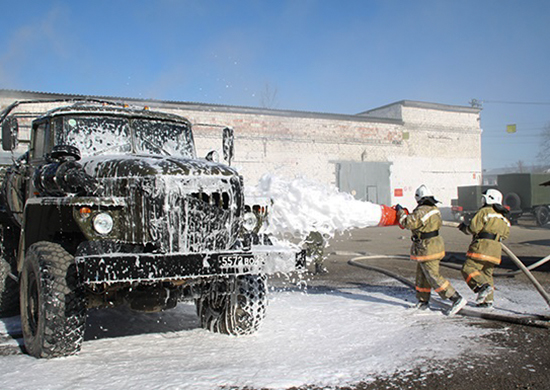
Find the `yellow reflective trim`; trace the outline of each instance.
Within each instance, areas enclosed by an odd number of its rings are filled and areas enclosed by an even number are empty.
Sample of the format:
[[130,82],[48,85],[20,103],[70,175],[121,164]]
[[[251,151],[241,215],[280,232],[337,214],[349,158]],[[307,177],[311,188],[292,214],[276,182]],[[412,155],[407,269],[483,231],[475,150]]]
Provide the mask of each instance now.
[[428,219],[433,215],[438,214],[440,214],[440,211],[437,209],[433,209],[435,210],[432,210],[426,214],[421,218],[421,221],[425,224]]
[[447,280],[444,284],[434,291],[438,293],[445,290],[449,285],[449,283]]
[[429,293],[431,292],[431,288],[424,288],[416,286],[416,290],[419,292]]
[[484,218],[484,222],[488,222],[489,219],[494,218],[500,219],[504,221],[507,225],[509,227],[511,227],[511,225],[509,221],[501,214],[497,213],[488,213]]
[[467,257],[474,259],[491,262],[491,263],[500,264],[501,262],[501,260],[502,259],[491,256],[481,254],[472,252],[467,252]]
[[476,276],[482,274],[478,271],[475,271],[468,275],[468,276],[465,281],[467,282],[465,283],[469,283],[472,278]]
[[420,261],[438,260],[441,259],[445,256],[445,252],[444,251],[442,252],[430,255],[422,256],[418,256],[412,255],[409,257],[413,260]]

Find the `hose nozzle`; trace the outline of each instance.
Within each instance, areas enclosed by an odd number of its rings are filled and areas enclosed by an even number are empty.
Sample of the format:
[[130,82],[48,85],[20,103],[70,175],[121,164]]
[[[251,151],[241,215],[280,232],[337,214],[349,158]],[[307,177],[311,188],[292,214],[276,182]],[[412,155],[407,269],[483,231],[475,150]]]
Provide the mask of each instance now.
[[384,205],[380,205],[382,212],[382,214],[378,226],[389,226],[398,225],[397,214],[396,210],[394,208]]

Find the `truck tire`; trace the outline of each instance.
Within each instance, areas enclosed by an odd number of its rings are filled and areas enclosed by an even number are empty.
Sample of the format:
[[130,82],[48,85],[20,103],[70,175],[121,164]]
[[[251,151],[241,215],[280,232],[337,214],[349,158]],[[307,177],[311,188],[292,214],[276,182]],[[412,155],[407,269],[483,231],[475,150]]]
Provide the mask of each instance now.
[[23,265],[20,277],[21,324],[26,352],[31,355],[38,358],[48,358],[72,355],[80,350],[84,335],[86,314],[85,299],[82,287],[78,281],[74,259],[64,248],[57,244],[49,242],[38,242],[28,248]]
[[10,233],[11,231],[4,226],[0,226],[0,308],[0,318],[5,317],[14,316],[19,314],[19,292],[18,283],[9,276],[10,272],[16,273],[12,266],[14,262],[14,253],[10,251],[10,247],[13,243],[14,239]]
[[535,209],[535,215],[537,223],[539,226],[543,227],[550,224],[550,207],[548,206],[540,206]]
[[516,193],[512,192],[505,194],[503,201],[503,206],[507,206],[512,210],[521,210],[521,200],[520,196]]
[[237,336],[251,334],[257,331],[264,319],[267,305],[266,279],[265,275],[241,275],[236,277],[220,279],[210,285],[205,294],[197,300],[197,310],[201,326],[213,332]]

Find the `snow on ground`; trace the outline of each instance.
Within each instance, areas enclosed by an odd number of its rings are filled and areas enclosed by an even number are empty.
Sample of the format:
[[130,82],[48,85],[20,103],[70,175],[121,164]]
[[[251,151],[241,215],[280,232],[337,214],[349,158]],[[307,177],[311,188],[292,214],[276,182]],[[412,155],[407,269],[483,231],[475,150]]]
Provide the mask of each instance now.
[[[199,328],[194,305],[185,303],[172,310],[155,314],[134,313],[126,309],[113,309],[90,312],[85,342],[79,355],[66,358],[42,360],[20,354],[0,357],[0,389],[120,389],[137,388],[160,389],[216,389],[231,386],[282,389],[299,385],[338,386],[371,380],[377,375],[406,374],[418,366],[426,372],[434,372],[447,365],[444,360],[455,359],[466,353],[491,354],[490,342],[480,336],[496,331],[470,325],[480,321],[458,316],[447,319],[439,309],[422,314],[410,309],[414,296],[410,290],[390,281],[380,285],[339,290],[271,291],[267,317],[260,331],[253,336],[231,337],[212,333]],[[496,302],[508,312],[522,312],[525,307],[531,313],[548,314],[548,310],[536,291],[500,286]],[[0,349],[11,347],[14,352],[19,351],[14,340],[6,341],[8,333],[20,338],[19,317],[0,320]],[[430,359],[437,361],[439,368],[429,363]]]

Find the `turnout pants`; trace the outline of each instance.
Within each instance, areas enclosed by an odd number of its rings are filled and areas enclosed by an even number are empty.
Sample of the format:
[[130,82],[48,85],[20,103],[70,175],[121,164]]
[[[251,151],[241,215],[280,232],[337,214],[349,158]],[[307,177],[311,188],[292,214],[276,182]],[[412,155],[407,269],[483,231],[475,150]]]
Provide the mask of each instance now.
[[431,290],[433,289],[444,299],[448,299],[455,294],[456,290],[452,286],[449,281],[440,275],[439,270],[440,260],[430,260],[432,261],[418,262],[416,274],[416,296],[418,300],[427,302],[430,298]]
[[[467,257],[462,269],[462,274],[468,286],[476,293],[480,286],[487,283],[494,287],[493,275],[495,264],[485,261],[479,261]],[[494,299],[494,295],[492,291],[485,300],[485,302],[492,302]]]

